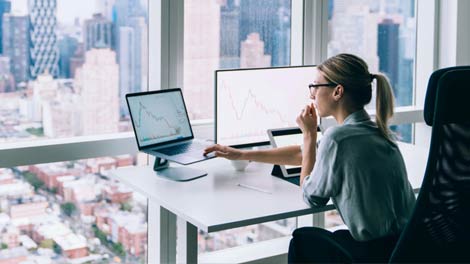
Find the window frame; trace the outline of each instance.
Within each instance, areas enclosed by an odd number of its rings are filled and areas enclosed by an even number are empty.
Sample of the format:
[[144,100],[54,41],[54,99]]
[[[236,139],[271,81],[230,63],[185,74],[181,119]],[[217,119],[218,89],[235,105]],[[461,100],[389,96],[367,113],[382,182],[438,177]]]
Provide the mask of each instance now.
[[[183,78],[184,0],[155,0],[149,2],[149,90],[162,89],[173,87],[181,87]],[[16,166],[90,158],[108,155],[133,154],[138,153],[132,131],[124,133],[60,139],[51,139],[29,142],[21,142],[7,143],[0,145],[0,168],[7,168]],[[427,145],[430,141],[421,137],[431,130],[427,127],[421,127],[423,120],[422,112],[428,77],[439,65],[440,26],[440,0],[417,0],[417,49],[415,69],[415,91],[414,106],[396,109],[395,124],[419,123],[416,127],[415,136],[419,134],[418,141],[416,137],[414,142]],[[327,32],[327,21],[326,14],[328,0],[311,1],[307,0],[292,0],[293,5],[292,11],[298,13],[299,6],[302,6],[302,27],[301,56],[303,64],[317,64],[326,58]],[[152,208],[153,203],[149,201],[148,216],[148,250],[148,263],[156,263],[158,258],[158,220],[159,213],[157,208]],[[213,120],[192,120],[195,130],[212,125]],[[299,63],[299,57],[297,52],[292,57],[292,65]],[[312,223],[311,217],[305,221],[298,220],[299,225]],[[320,42],[313,37],[321,35]],[[297,25],[300,23],[293,21],[292,25]],[[458,52],[465,52],[462,47]],[[325,123],[331,122],[326,118]]]

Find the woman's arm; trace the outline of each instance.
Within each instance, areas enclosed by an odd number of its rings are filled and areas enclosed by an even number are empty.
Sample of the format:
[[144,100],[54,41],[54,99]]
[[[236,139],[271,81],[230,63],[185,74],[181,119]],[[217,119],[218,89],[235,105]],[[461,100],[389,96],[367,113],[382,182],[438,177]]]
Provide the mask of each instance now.
[[313,104],[310,104],[305,107],[297,118],[296,121],[303,133],[304,141],[303,149],[302,154],[302,165],[300,179],[300,185],[302,186],[304,180],[307,176],[311,174],[316,160],[316,151],[317,129],[317,117],[316,110]]
[[233,148],[226,146],[216,144],[205,149],[204,154],[205,156],[209,153],[214,152],[217,157],[223,157],[227,159],[234,160],[248,160],[267,163],[283,165],[302,165],[302,155],[300,146],[289,146],[271,149],[261,150],[242,150]]
[[268,163],[282,165],[296,165],[298,166],[302,164],[302,156],[301,147],[298,145],[292,145],[294,146],[289,146],[271,149],[261,150],[252,150],[244,152],[244,159],[255,161]]
[[316,135],[311,135],[307,133],[307,134],[304,135],[304,143],[302,155],[303,156],[302,161],[302,165],[300,177],[300,185],[302,186],[303,182],[305,178],[306,177],[311,174],[312,171],[316,160]]

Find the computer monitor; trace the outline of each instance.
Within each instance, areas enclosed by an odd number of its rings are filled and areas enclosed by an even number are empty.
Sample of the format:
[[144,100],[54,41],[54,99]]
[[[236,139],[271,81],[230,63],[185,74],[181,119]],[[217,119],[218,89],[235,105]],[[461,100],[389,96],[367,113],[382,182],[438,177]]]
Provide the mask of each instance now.
[[308,66],[299,66],[264,68],[221,70],[215,71],[215,137],[216,143],[238,147],[245,147],[265,145],[269,145],[268,129],[298,126],[295,121],[301,110],[310,102],[308,86],[313,80],[316,66],[310,65]]

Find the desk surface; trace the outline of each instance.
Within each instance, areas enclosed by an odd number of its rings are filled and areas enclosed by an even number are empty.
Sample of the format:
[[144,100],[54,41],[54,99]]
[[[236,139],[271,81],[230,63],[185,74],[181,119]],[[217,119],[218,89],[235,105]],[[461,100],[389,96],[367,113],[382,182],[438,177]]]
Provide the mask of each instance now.
[[[228,160],[217,158],[191,165],[190,167],[201,168],[208,172],[207,176],[187,182],[176,182],[157,176],[150,166],[121,168],[111,172],[112,176],[152,199],[165,208],[204,231],[211,232],[304,215],[332,209],[332,204],[321,208],[312,208],[303,202],[301,190],[298,186],[270,175],[273,165],[252,162],[243,173],[235,171]],[[402,144],[400,146],[407,165],[410,181],[415,189],[420,187],[428,154],[410,145]],[[237,184],[243,184],[268,191],[268,193],[242,187]]]
[[[131,186],[170,211],[204,231],[211,232],[308,214],[328,209],[326,208],[313,209],[303,202],[301,190],[295,185],[270,175],[272,165],[252,162],[243,173],[235,171],[228,160],[222,159],[213,159],[192,165],[190,167],[201,168],[207,171],[209,175],[187,182],[176,182],[157,176],[151,167],[132,167],[119,169],[111,172],[117,179]],[[237,184],[243,184],[264,190],[270,193],[267,193],[239,186]]]

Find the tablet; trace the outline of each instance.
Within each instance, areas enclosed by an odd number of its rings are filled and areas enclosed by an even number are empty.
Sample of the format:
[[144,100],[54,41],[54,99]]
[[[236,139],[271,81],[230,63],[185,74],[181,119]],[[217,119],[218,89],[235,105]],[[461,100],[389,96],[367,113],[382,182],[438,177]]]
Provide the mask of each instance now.
[[[303,138],[302,131],[297,127],[289,127],[291,128],[269,129],[268,132],[268,136],[271,144],[273,148],[283,147],[293,145],[303,145]],[[293,177],[300,176],[301,166],[281,165],[275,165],[275,167],[272,174],[278,176],[289,177]],[[317,143],[321,136],[320,132],[318,132]]]

